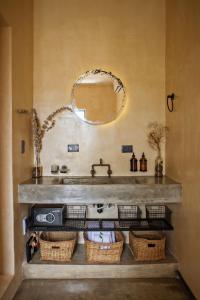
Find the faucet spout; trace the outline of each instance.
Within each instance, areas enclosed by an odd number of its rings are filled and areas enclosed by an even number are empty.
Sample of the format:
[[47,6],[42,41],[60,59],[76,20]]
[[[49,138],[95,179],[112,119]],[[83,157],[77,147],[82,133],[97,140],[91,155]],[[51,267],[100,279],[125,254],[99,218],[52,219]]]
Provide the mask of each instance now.
[[100,167],[98,166],[103,167],[107,167],[108,169],[107,171],[108,177],[111,177],[112,172],[110,164],[104,164],[102,158],[100,158],[100,160],[99,164],[92,164],[91,170],[90,172],[92,176],[93,177],[94,177],[96,173],[95,168],[96,167]]

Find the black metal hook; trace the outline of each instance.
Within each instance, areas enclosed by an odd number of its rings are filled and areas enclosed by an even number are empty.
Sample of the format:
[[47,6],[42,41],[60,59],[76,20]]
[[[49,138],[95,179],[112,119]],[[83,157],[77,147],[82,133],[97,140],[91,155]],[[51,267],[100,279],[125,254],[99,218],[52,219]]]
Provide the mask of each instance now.
[[[175,94],[173,93],[167,96],[167,106],[169,111],[172,112],[173,112],[174,108],[174,103],[173,102],[175,99]],[[169,104],[169,98],[171,101],[171,107]]]

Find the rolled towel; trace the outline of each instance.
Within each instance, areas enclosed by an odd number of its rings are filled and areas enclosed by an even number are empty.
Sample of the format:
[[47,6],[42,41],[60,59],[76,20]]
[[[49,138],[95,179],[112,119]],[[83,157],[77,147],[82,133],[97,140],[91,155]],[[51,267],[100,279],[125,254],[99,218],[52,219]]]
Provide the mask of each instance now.
[[[87,227],[91,229],[95,229],[99,228],[99,222],[97,221],[88,221],[87,226]],[[94,231],[88,231],[88,239],[91,241],[95,241],[97,239],[96,236],[96,232]]]
[[[113,221],[103,221],[103,228],[115,228],[115,225]],[[115,232],[113,231],[109,231],[111,237],[110,240],[111,238],[111,243],[117,242],[116,241],[115,236]]]
[[[88,239],[91,241],[96,242],[109,243],[113,243],[117,240],[115,240],[115,235],[114,231],[88,231]],[[95,229],[99,228],[99,222],[97,221],[89,221],[87,225],[89,229]],[[103,221],[102,223],[102,227],[105,228],[114,228],[114,222],[110,221]]]

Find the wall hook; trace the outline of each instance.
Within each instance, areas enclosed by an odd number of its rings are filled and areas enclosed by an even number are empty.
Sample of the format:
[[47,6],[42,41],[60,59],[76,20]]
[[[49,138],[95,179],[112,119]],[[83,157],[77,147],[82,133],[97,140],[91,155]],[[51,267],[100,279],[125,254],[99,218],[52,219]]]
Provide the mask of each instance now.
[[[173,93],[169,95],[167,95],[167,106],[169,111],[172,112],[174,111],[174,105],[173,101],[175,100],[175,94]],[[171,106],[169,103],[169,98],[171,101]]]
[[29,111],[26,109],[17,109],[17,113],[22,114],[29,114]]

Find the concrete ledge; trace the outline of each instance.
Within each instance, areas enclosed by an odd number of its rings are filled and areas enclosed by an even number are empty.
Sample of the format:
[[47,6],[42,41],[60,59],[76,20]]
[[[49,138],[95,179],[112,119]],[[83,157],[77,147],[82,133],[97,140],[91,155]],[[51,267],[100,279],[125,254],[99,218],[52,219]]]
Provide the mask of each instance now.
[[49,265],[36,265],[24,263],[23,266],[24,274],[24,278],[29,279],[69,279],[92,278],[151,278],[176,277],[176,272],[178,268],[178,264],[176,263],[144,264],[128,265],[110,265],[54,265],[47,264]]

